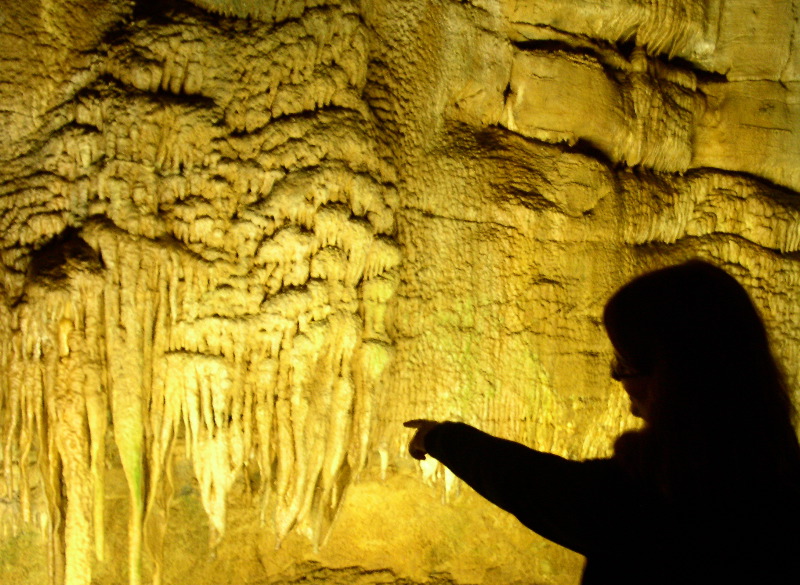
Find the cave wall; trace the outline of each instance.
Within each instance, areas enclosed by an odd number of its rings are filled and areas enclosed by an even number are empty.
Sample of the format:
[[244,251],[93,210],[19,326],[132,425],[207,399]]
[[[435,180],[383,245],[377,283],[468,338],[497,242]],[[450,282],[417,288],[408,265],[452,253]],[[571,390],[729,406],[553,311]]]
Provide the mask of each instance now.
[[800,202],[800,96],[797,2],[715,1],[594,2],[482,0],[122,1],[27,0],[0,5],[0,293],[2,483],[0,494],[0,577],[19,583],[375,583],[576,583],[581,559],[538,538],[480,500],[434,462],[414,463],[405,453],[404,419],[420,417],[461,419],[532,446],[577,458],[607,455],[614,436],[632,425],[624,395],[607,377],[610,348],[599,325],[603,303],[616,287],[642,270],[697,256],[714,260],[741,279],[761,307],[794,389],[798,381]]

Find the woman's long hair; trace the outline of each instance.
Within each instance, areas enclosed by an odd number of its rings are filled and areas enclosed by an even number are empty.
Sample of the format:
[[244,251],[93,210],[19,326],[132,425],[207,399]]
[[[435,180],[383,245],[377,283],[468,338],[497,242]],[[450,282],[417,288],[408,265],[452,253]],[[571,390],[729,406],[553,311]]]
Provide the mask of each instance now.
[[604,323],[612,343],[628,371],[652,377],[654,395],[647,423],[643,431],[622,435],[615,445],[615,455],[630,472],[655,482],[670,498],[718,497],[721,489],[731,494],[731,487],[789,485],[795,488],[800,484],[800,449],[793,425],[793,411],[785,380],[771,352],[765,327],[747,292],[731,275],[707,262],[696,260],[639,276],[616,292],[604,308]]

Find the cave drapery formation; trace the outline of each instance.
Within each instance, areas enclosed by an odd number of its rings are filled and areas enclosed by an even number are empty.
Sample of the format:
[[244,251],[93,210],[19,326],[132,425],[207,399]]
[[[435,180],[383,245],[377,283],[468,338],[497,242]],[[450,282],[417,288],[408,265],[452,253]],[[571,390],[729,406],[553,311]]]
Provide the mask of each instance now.
[[[579,458],[606,454],[614,435],[631,424],[623,397],[606,378],[608,347],[598,321],[604,299],[625,279],[645,269],[695,256],[713,259],[741,278],[761,308],[794,388],[798,380],[800,249],[800,4],[795,0],[622,0],[577,3],[564,0],[171,0],[27,0],[0,3],[0,287],[0,445],[0,559],[27,543],[48,559],[45,573],[0,568],[0,575],[64,584],[184,582],[188,565],[170,561],[180,533],[198,530],[177,514],[194,497],[206,542],[192,583],[220,583],[226,553],[251,568],[227,582],[457,583],[573,582],[575,562],[471,499],[433,462],[413,465],[404,455],[403,419],[418,417],[456,418],[540,448]],[[255,521],[236,536],[270,543],[252,554],[228,549],[234,509]],[[492,545],[474,540],[477,524],[504,536]],[[429,509],[407,505],[438,491]]]

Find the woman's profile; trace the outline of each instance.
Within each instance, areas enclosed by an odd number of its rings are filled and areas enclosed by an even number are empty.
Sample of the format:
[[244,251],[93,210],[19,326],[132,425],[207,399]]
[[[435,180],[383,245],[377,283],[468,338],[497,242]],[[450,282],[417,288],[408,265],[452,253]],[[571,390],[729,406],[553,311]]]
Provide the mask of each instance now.
[[602,318],[615,353],[610,372],[629,395],[632,413],[645,421],[642,429],[625,433],[616,440],[612,458],[574,462],[489,435],[462,423],[415,420],[405,424],[417,430],[408,448],[414,458],[435,457],[481,494],[539,534],[587,557],[582,584],[800,584],[800,449],[793,424],[793,410],[784,378],[771,352],[765,327],[747,292],[731,275],[707,262],[696,260],[641,275],[617,291],[607,303]]

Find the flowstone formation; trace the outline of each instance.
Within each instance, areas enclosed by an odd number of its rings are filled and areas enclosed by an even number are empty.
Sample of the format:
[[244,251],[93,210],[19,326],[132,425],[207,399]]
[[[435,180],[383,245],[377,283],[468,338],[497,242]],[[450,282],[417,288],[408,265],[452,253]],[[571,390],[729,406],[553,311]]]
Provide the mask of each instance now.
[[717,261],[747,285],[764,315],[793,387],[798,388],[800,204],[800,54],[796,0],[570,2],[566,0],[259,0],[131,1],[28,0],[0,3],[0,359],[5,375],[0,378],[0,581],[75,585],[131,583],[573,583],[581,560],[536,537],[474,496],[432,460],[417,464],[405,455],[404,419],[455,418],[532,446],[576,458],[607,455],[614,436],[632,425],[624,394],[607,379],[610,350],[599,321],[604,301],[623,281],[643,270],[697,256]]
[[364,466],[375,407],[374,385],[391,352],[383,313],[395,286],[399,252],[394,240],[392,168],[377,153],[372,116],[360,97],[366,77],[366,35],[356,14],[330,6],[275,26],[209,18],[198,10],[176,11],[170,19],[135,18],[108,32],[83,80],[73,81],[65,100],[45,115],[53,131],[8,145],[4,176],[4,209],[3,424],[6,495],[19,498],[23,519],[30,519],[30,455],[38,460],[47,497],[54,583],[89,583],[92,549],[103,559],[104,477],[108,426],[130,489],[130,582],[138,584],[143,535],[156,556],[156,583],[170,492],[170,454],[177,437],[185,444],[215,539],[226,528],[226,496],[238,474],[258,474],[261,509],[274,499],[274,529],[281,540],[294,526],[304,527],[317,542],[324,537],[350,480]]

